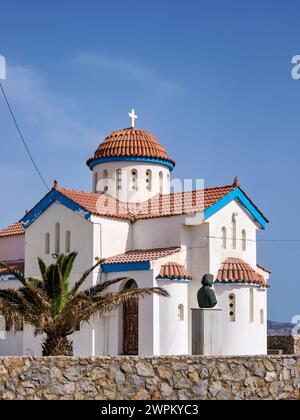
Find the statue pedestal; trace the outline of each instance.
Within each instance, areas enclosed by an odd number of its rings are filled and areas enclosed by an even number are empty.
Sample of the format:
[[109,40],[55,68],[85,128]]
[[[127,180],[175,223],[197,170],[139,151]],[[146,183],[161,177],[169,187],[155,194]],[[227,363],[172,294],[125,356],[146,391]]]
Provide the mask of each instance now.
[[192,355],[218,356],[222,355],[222,309],[214,309],[192,308]]

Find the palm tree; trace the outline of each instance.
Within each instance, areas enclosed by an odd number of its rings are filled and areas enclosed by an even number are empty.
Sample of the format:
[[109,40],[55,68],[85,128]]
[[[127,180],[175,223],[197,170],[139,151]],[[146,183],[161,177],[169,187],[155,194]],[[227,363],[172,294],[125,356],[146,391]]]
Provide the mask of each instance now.
[[131,300],[136,300],[155,293],[160,296],[169,296],[165,289],[159,288],[125,289],[116,293],[107,290],[110,286],[126,279],[120,278],[102,282],[90,288],[84,290],[80,288],[95,268],[105,261],[100,259],[93,267],[89,268],[75,284],[71,286],[70,277],[77,252],[59,255],[55,263],[47,266],[40,257],[38,261],[41,278],[25,277],[13,268],[3,263],[0,266],[7,269],[23,286],[17,289],[0,289],[0,310],[8,323],[14,327],[23,322],[34,327],[35,335],[45,334],[46,337],[42,344],[43,356],[73,355],[73,343],[67,338],[76,331],[81,323],[88,323],[94,317],[113,310],[120,305]]

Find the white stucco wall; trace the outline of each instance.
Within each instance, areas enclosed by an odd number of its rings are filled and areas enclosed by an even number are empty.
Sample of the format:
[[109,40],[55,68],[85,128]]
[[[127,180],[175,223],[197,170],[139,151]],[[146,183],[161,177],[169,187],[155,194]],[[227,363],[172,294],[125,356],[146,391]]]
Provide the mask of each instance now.
[[[93,185],[92,189],[94,192],[98,191],[103,193],[104,185],[107,185],[107,193],[112,196],[120,199],[120,201],[127,202],[140,202],[145,201],[160,192],[159,172],[163,173],[162,193],[166,194],[170,192],[170,171],[166,166],[158,164],[152,163],[124,161],[119,162],[107,162],[96,165],[93,170]],[[132,170],[137,170],[138,176],[138,187],[137,191],[131,191],[131,184],[130,182]],[[122,173],[122,186],[121,190],[116,190],[117,183],[116,180],[116,174],[118,169],[121,169]],[[151,189],[149,192],[146,187],[146,170],[152,170],[152,176]],[[108,178],[103,178],[104,171],[108,171]],[[98,179],[97,188],[95,184],[96,179]]]
[[24,235],[20,235],[5,237],[0,238],[0,261],[22,260],[25,256],[25,235],[23,234]]
[[105,217],[97,217],[93,216],[92,218],[93,226],[93,254],[94,258],[97,257],[105,258],[125,252],[132,249],[132,224],[126,220],[116,219]]
[[6,332],[5,335],[5,339],[0,339],[0,356],[19,356],[23,354],[23,333],[22,331],[18,331],[14,333],[10,332]]
[[[254,286],[243,285],[239,284],[214,284],[218,302],[217,308],[222,309],[222,329],[223,333],[222,342],[222,355],[248,355],[267,354],[267,289],[258,288]],[[230,321],[229,310],[229,296],[232,292],[235,296],[235,321]],[[250,312],[250,289],[253,289],[254,304],[253,319],[251,323]],[[263,323],[261,323],[260,314],[261,309],[264,312]]]
[[174,216],[170,217],[156,218],[136,221],[132,226],[133,233],[132,234],[132,243],[133,249],[146,249],[167,247],[180,245],[181,241],[181,232],[184,221],[184,216]]
[[[205,221],[209,223],[209,271],[216,276],[216,275],[221,263],[228,257],[234,257],[242,259],[256,269],[256,233],[258,228],[243,208],[235,201],[233,201]],[[232,216],[234,213],[236,216],[237,234],[236,249],[233,249],[232,242]],[[226,249],[222,249],[222,227],[226,226],[227,238]],[[242,230],[245,229],[247,238],[245,251],[242,250]]]
[[[78,251],[78,255],[74,265],[74,278],[78,277],[89,267],[93,264],[93,224],[61,204],[54,203],[36,220],[26,229],[25,236],[25,243],[26,275],[39,275],[37,260],[38,256],[42,257],[47,264],[53,263],[55,261],[52,256],[55,251],[55,227],[56,223],[60,223],[60,252],[65,252],[65,235],[66,231],[71,231],[71,251]],[[45,236],[48,231],[50,234],[50,254],[45,254]]]

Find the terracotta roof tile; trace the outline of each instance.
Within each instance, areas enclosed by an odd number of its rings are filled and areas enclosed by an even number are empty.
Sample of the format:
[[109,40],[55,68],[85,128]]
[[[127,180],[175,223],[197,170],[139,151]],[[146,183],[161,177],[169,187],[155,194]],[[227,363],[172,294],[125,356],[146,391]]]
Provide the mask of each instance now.
[[188,279],[188,280],[192,279],[192,276],[187,273],[186,268],[182,265],[178,263],[174,262],[169,262],[161,266],[160,274],[156,277],[162,279],[164,278],[173,279],[181,278],[182,279]]
[[89,165],[94,159],[112,157],[131,157],[129,156],[147,157],[161,159],[170,162],[175,166],[175,162],[171,159],[169,157],[163,146],[159,143],[157,139],[149,133],[147,131],[135,128],[126,128],[112,133],[100,144],[93,157],[89,158],[86,165]]
[[241,283],[255,284],[266,287],[268,286],[265,281],[263,276],[254,270],[250,265],[239,258],[227,258],[221,265],[216,278],[216,283],[220,282],[224,283],[230,283],[234,282]]
[[[13,260],[9,261],[1,261],[4,263],[11,266],[13,268],[20,272],[24,273],[24,260]],[[8,272],[5,268],[1,267],[0,268],[0,275],[7,274],[8,274]]]
[[143,262],[155,260],[172,254],[181,250],[181,247],[176,247],[162,248],[152,249],[140,250],[142,249],[136,250],[131,250],[121,254],[107,258],[104,263],[105,264],[126,263],[139,262]]
[[203,190],[187,192],[175,193],[161,195],[157,195],[148,201],[141,203],[123,203],[108,195],[95,193],[72,190],[61,188],[57,188],[58,191],[94,215],[113,217],[127,219],[132,221],[140,219],[146,219],[150,218],[165,217],[200,212],[210,207],[230,192],[236,187],[232,185],[220,187],[208,188]]
[[25,233],[25,231],[23,227],[20,222],[17,222],[12,225],[11,225],[0,231],[0,238],[3,237],[7,237],[12,236],[21,235]]

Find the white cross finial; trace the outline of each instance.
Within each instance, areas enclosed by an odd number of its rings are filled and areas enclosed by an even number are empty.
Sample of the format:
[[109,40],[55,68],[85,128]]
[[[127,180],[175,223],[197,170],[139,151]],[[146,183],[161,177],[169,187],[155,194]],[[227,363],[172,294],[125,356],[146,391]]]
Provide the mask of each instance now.
[[133,108],[132,111],[129,113],[128,114],[131,119],[131,127],[134,128],[135,126],[135,119],[139,118],[138,117],[135,113],[135,111]]

